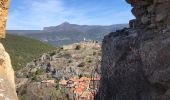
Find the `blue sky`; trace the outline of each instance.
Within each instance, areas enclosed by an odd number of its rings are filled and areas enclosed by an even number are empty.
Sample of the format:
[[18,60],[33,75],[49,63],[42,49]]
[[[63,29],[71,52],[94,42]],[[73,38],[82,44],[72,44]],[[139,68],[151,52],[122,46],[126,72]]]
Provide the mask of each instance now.
[[13,29],[30,30],[28,29],[36,30],[44,28],[42,27],[51,26],[55,26],[60,24],[66,21],[74,24],[87,25],[107,25],[124,23],[128,23],[129,20],[133,18],[133,16],[130,11],[131,10],[131,6],[124,1],[126,0],[11,0],[11,4],[10,5],[8,18],[7,25],[7,29]]

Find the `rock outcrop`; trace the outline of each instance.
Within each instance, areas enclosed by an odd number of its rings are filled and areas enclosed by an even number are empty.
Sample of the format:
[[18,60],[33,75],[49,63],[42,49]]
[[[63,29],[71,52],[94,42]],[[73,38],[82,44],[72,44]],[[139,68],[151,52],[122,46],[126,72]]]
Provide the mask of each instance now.
[[[14,71],[12,67],[10,57],[6,51],[5,50],[2,44],[0,42],[0,100],[18,100],[17,97],[15,86],[14,75]],[[4,38],[5,36],[5,31],[7,16],[8,10],[9,0],[1,0],[0,3],[0,38]]]
[[6,25],[7,17],[8,12],[9,0],[1,0],[0,3],[0,38],[4,38],[5,36],[5,29]]
[[130,24],[131,22],[130,27],[136,28],[137,27],[143,27],[159,29],[164,28],[170,28],[170,0],[126,0],[127,2],[131,4],[133,8],[132,11],[133,15],[137,18],[135,20],[131,20],[130,22]]
[[170,11],[169,13],[170,7],[170,0],[127,0],[127,2],[131,4],[133,8],[132,13],[136,16],[135,20],[130,21],[131,28],[125,29],[112,33],[104,37],[102,48],[102,62],[101,69],[102,73],[101,82],[100,86],[99,91],[96,97],[99,100],[170,100],[170,41],[170,33],[169,28],[170,22]]
[[18,100],[17,97],[16,91],[15,88],[14,76],[14,72],[12,67],[11,64],[10,57],[6,51],[5,50],[2,44],[0,42],[0,100]]

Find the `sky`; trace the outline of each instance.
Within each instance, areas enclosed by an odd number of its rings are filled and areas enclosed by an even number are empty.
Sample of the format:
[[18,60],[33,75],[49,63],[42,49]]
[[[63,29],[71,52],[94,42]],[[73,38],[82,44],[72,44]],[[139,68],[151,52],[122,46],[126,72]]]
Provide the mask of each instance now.
[[9,10],[9,12],[7,24],[7,29],[10,30],[39,30],[44,28],[42,27],[55,26],[56,26],[64,22],[68,22],[73,24],[86,25],[110,25],[115,24],[128,23],[129,20],[134,18],[134,17],[131,13],[131,6],[124,1],[126,0],[11,0]]

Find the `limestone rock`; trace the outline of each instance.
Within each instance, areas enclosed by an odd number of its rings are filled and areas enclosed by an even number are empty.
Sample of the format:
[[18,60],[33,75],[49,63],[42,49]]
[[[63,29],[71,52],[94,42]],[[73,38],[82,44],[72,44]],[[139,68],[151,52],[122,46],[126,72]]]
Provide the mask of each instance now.
[[0,38],[4,38],[5,36],[5,30],[6,26],[7,16],[8,12],[9,0],[1,0],[0,3]]
[[18,100],[17,97],[16,91],[15,89],[14,74],[13,67],[12,69],[10,58],[8,54],[5,50],[2,44],[0,42],[0,100]]

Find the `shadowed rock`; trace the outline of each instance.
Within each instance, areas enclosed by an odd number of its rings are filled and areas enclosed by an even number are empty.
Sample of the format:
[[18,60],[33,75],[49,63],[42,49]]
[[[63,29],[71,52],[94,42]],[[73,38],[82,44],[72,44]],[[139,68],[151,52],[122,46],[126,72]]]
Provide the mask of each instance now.
[[111,33],[104,38],[102,48],[102,66],[101,64],[102,77],[99,91],[97,95],[96,99],[101,100],[169,100],[170,98],[170,56],[170,39],[169,24],[170,26],[169,20],[170,0],[127,0],[127,2],[131,4],[133,8],[132,13],[136,16],[135,20],[130,21],[131,28],[118,31],[114,33]]

